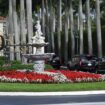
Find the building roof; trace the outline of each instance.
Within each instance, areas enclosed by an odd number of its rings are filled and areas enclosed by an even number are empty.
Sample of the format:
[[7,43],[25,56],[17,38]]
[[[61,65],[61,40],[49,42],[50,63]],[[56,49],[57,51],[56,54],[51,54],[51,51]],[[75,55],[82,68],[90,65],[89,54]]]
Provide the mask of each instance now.
[[2,16],[0,16],[0,23],[2,23],[6,21],[6,18]]
[[0,20],[5,20],[5,17],[0,16]]

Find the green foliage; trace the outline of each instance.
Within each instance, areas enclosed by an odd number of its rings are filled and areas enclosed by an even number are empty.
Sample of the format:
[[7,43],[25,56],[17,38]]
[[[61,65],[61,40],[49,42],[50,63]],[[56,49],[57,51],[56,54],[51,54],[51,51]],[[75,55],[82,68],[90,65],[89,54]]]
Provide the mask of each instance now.
[[2,16],[6,16],[8,11],[8,7],[9,3],[8,5],[8,0],[0,0],[0,15]]
[[[92,39],[93,49],[93,53],[94,55],[98,55],[97,40],[97,32],[96,27],[92,27]],[[83,33],[83,37],[84,49],[84,54],[88,54],[88,35],[87,37],[88,33],[87,35],[87,29],[85,29]],[[64,57],[64,51],[67,50],[67,48],[66,50],[64,46],[65,40],[65,36],[64,32],[65,31],[61,32],[61,48],[62,60]],[[102,39],[102,46],[103,44],[102,48],[103,52],[103,56],[105,56],[105,46],[104,48],[105,40],[105,25],[101,27]],[[68,37],[68,41],[69,39],[68,44],[68,50],[69,58],[70,60],[71,54],[71,35],[69,30]],[[55,38],[55,42],[54,42],[56,47],[55,50],[57,52],[55,52],[57,55],[58,50],[57,46],[58,48],[57,44],[58,46],[57,42],[58,44],[57,39],[57,34],[56,32],[54,36]]]
[[5,63],[5,61],[4,60],[0,60],[0,66],[2,67]]
[[33,69],[33,66],[32,65],[28,65],[16,64],[17,65],[5,66],[0,67],[0,70],[13,70],[22,69],[20,70],[25,69]]
[[5,63],[5,57],[4,56],[0,56],[0,66],[2,67]]
[[45,69],[48,70],[54,69],[51,65],[47,64],[45,64]]
[[101,27],[103,28],[101,29],[102,31],[102,46],[103,44],[102,48],[103,52],[103,56],[105,56],[105,45],[104,47],[105,43],[105,25]]
[[14,65],[21,64],[21,61],[13,60],[15,61],[11,61],[11,65]]
[[5,60],[5,57],[4,56],[0,56],[0,60]]
[[[13,70],[22,69],[20,70],[25,69],[29,70],[29,69],[33,70],[33,65],[35,64],[22,64],[21,61],[19,61],[15,60],[10,62],[10,64],[6,64],[5,61],[5,57],[0,57],[1,58],[0,61],[0,70]],[[45,65],[45,69],[49,70],[54,68],[50,65],[46,64]]]

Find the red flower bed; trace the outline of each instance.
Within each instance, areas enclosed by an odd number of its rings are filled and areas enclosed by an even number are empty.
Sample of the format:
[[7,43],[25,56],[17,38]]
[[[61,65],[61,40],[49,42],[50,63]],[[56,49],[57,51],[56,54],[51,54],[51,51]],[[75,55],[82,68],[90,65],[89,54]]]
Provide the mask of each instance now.
[[[58,72],[60,72],[66,76],[67,78],[68,79],[74,82],[78,82],[87,81],[97,81],[105,79],[103,78],[104,76],[100,74],[95,74],[87,72],[83,72],[77,71],[79,72],[75,71],[71,71],[67,70],[69,71],[65,70],[61,70]],[[54,70],[49,71],[52,72],[57,72],[59,71]]]
[[53,81],[52,77],[47,75],[48,74],[41,74],[33,72],[27,72],[13,71],[0,71],[0,80],[3,81],[16,82],[31,82],[29,83],[34,82],[52,82]]
[[67,78],[72,80],[73,81],[88,81],[89,80],[96,81],[100,80],[101,76],[100,74],[94,74],[90,73],[80,72],[69,71],[67,72],[63,70],[64,71],[60,71],[65,75],[66,75]]
[[32,83],[50,83],[54,82],[52,83],[57,82],[84,82],[97,81],[101,81],[105,80],[105,76],[104,75],[96,74],[89,73],[83,72],[71,71],[59,70],[61,71],[56,70],[52,70],[48,71],[47,69],[44,73],[28,72],[25,72],[19,71],[13,70],[15,71],[0,71],[0,81],[3,82],[23,82],[27,83],[25,82]]

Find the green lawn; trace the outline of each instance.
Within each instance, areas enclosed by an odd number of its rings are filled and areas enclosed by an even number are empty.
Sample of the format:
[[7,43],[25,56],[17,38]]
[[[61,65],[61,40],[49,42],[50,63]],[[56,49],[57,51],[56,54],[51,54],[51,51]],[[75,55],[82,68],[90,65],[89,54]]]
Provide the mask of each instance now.
[[81,91],[85,90],[83,91],[88,90],[105,90],[105,82],[93,82],[89,83],[72,83],[58,84],[29,84],[25,83],[27,84],[23,83],[0,83],[0,90],[1,92],[6,91],[4,92],[8,91],[23,92],[45,92],[60,91]]

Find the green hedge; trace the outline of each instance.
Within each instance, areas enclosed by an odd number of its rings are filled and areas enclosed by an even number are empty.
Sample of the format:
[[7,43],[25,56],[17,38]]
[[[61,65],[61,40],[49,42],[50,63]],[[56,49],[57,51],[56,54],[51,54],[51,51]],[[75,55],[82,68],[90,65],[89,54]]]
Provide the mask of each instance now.
[[[64,51],[67,50],[68,50],[68,52],[69,56],[68,54],[70,60],[71,56],[71,35],[69,30],[68,37],[68,41],[69,39],[68,44],[68,49],[65,49],[64,45],[65,41],[65,37],[64,32],[61,32],[61,50],[62,60],[64,57]],[[97,32],[95,27],[93,27],[92,30],[92,39],[93,49],[93,53],[94,55],[98,55],[97,40]],[[83,34],[83,38],[84,50],[84,54],[88,54],[88,41],[87,30],[84,30]],[[101,30],[102,34],[102,46],[103,54],[105,57],[105,46],[104,48],[105,42],[105,26],[102,26]],[[54,35],[55,39],[54,37],[55,41],[54,44],[55,42],[55,50],[56,52],[54,53],[58,54],[58,48],[57,44],[58,46],[57,37],[58,36],[56,32]]]
[[[15,65],[8,66],[4,66],[0,67],[0,70],[13,70],[22,69],[20,70],[25,69],[29,70],[29,69],[33,70],[33,64],[13,64]],[[45,69],[48,70],[54,69],[51,65],[45,64]]]
[[[22,64],[21,61],[16,61],[18,60],[11,61],[8,63],[5,62],[5,57],[3,56],[1,57],[0,58],[0,70],[10,70],[23,69],[33,69],[33,65],[35,64]],[[45,64],[45,69],[49,70],[52,69],[54,68],[50,65],[48,64]]]
[[[98,55],[98,52],[97,39],[98,41],[97,36],[97,31],[95,27],[93,27],[92,30],[92,39],[93,49],[93,53],[94,55]],[[101,30],[102,36],[102,46],[103,56],[105,56],[105,46],[104,48],[105,42],[105,26],[102,26]],[[87,30],[85,30],[84,33],[84,52],[87,53],[88,53],[88,43],[87,34]]]

